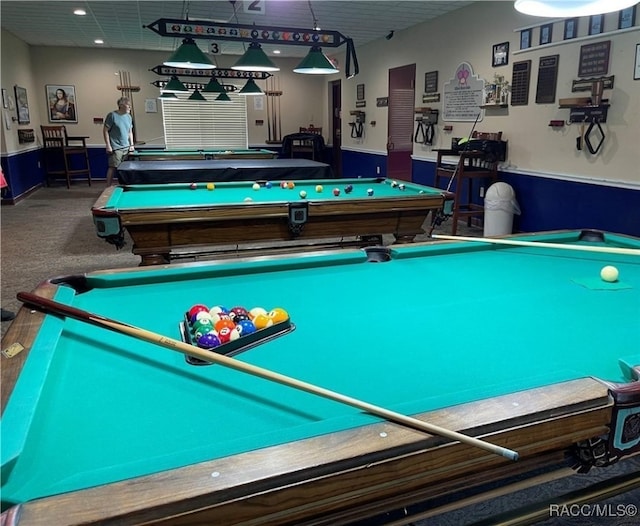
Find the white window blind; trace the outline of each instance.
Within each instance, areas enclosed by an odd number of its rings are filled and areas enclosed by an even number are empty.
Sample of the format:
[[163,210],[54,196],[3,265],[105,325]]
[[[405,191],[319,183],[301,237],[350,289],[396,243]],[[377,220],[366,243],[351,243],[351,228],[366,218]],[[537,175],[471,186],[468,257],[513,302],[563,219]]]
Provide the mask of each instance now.
[[227,93],[233,102],[217,102],[213,100],[218,95],[205,93],[202,95],[213,99],[207,102],[188,100],[189,94],[182,94],[178,93],[178,100],[162,101],[165,144],[167,149],[193,148],[212,149],[248,149],[248,141],[246,97],[232,93]]

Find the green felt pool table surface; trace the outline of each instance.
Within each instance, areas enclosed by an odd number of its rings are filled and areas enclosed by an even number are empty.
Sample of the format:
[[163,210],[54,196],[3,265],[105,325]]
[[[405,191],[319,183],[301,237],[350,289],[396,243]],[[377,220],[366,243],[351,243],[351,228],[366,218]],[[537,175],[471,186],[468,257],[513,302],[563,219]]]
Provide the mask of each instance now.
[[[64,286],[56,287],[55,300],[174,338],[180,338],[179,323],[187,309],[195,304],[275,308],[286,308],[296,329],[239,355],[235,358],[406,414],[422,413],[589,377],[615,382],[630,382],[632,368],[640,363],[640,260],[637,256],[469,243],[436,243],[392,248],[390,262],[371,263],[363,250],[348,250],[295,256],[95,273],[86,276],[86,293]],[[168,470],[314,437],[329,436],[380,420],[356,409],[216,365],[200,366],[187,365],[184,355],[74,320],[46,315],[2,418],[3,502],[5,506]],[[181,191],[187,200],[196,201],[203,195],[238,200],[247,192],[238,190],[228,193]],[[540,241],[590,245],[565,232],[536,236]],[[598,277],[602,265],[614,264],[621,272],[618,283],[605,283]],[[607,234],[607,246],[640,248],[640,240]],[[147,205],[156,207],[169,192],[151,190]],[[285,195],[292,190],[273,189],[271,195]],[[253,195],[258,198],[268,193],[264,188]]]

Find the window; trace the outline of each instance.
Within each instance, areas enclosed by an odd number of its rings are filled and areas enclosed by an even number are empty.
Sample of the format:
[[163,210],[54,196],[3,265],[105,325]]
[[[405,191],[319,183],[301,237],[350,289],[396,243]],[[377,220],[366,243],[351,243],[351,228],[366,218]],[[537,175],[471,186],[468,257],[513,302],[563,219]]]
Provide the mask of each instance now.
[[167,149],[193,148],[220,149],[248,149],[248,142],[246,96],[228,93],[232,102],[216,102],[212,99],[218,94],[202,94],[213,100],[205,102],[188,100],[189,94],[177,93],[179,100],[162,100],[165,143]]

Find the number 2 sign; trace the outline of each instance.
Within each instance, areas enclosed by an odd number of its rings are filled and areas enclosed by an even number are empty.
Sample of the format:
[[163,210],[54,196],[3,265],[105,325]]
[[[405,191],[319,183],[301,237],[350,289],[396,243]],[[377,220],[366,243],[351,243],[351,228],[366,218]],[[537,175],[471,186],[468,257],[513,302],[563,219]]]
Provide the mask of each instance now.
[[252,1],[247,1],[243,2],[244,10],[245,13],[255,14],[259,14],[264,15],[265,13],[265,6],[266,0],[254,0]]

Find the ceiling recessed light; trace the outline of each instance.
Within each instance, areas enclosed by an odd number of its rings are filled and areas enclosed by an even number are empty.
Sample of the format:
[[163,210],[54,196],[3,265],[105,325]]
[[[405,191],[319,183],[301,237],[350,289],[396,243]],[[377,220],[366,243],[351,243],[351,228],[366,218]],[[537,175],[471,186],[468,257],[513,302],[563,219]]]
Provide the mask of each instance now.
[[96,44],[104,44],[104,41],[101,39],[95,39],[94,42]]
[[76,15],[80,16],[84,16],[86,15],[86,11],[83,9],[76,9],[72,12]]

